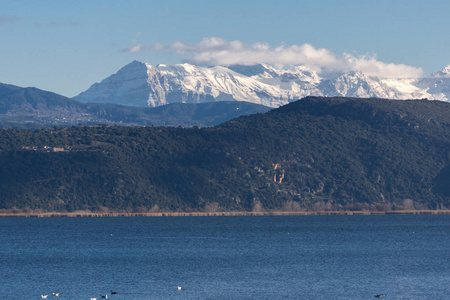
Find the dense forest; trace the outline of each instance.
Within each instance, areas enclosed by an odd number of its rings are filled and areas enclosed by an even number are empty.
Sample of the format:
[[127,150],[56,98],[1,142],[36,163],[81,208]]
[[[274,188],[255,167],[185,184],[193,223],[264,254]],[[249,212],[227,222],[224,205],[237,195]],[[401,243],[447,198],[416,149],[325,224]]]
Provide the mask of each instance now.
[[297,210],[342,210],[441,209],[450,207],[450,103],[422,100],[399,101],[374,99],[308,97],[277,109],[232,120],[215,127],[205,128],[158,127],[88,126],[59,127],[33,130],[0,129],[0,209],[40,209],[50,211],[101,210],[130,211],[174,211]]

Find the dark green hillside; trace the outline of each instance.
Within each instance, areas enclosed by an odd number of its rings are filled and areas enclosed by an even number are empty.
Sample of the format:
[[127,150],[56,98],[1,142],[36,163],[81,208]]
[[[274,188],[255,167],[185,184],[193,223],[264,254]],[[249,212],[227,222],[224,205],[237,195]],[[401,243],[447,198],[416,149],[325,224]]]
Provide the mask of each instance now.
[[326,204],[391,203],[402,205],[403,200],[412,199],[417,207],[437,207],[450,195],[444,187],[450,185],[450,177],[445,176],[450,156],[450,119],[448,115],[450,107],[448,103],[425,101],[393,101],[373,99],[317,98],[307,98],[260,116],[252,116],[224,124],[222,128],[233,131],[236,137],[236,127],[241,128],[243,137],[254,137],[261,133],[261,128],[272,128],[264,131],[264,139],[253,138],[251,143],[253,152],[240,150],[249,155],[242,160],[259,159],[260,167],[278,165],[276,177],[285,174],[282,183],[277,185],[278,193],[307,203],[322,201]]
[[422,100],[409,101],[309,97],[266,113],[242,117],[213,128],[190,128],[95,126],[80,126],[50,130],[0,130],[0,208],[26,208],[52,210],[100,209],[104,207],[120,210],[139,210],[156,208],[178,211],[222,209],[227,210],[276,209],[365,209],[382,210],[403,208],[436,209],[450,206],[450,103]]

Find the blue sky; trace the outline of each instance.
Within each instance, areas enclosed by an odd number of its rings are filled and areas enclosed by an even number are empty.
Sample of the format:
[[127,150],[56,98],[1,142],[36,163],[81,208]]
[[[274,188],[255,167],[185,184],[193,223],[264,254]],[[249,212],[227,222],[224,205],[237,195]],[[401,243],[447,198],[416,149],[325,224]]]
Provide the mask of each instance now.
[[29,0],[0,1],[0,82],[23,86],[33,86],[72,97],[85,90],[94,83],[102,80],[133,60],[148,62],[154,65],[187,62],[204,64],[230,62],[244,62],[252,58],[275,64],[311,64],[320,66],[339,65],[365,66],[369,70],[390,70],[395,74],[402,73],[413,76],[425,75],[441,69],[450,63],[450,1],[386,1],[382,0],[302,1],[298,0],[258,1],[225,1],[203,0],[177,1],[173,0],[157,1],[132,0],[124,1],[80,0],[76,1],[54,0],[33,1]]

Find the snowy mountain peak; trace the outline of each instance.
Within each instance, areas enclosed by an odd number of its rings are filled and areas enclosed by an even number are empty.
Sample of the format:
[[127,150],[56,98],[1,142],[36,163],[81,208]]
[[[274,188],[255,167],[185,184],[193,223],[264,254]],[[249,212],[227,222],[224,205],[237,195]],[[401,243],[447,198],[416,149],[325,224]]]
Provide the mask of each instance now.
[[79,101],[84,102],[112,103],[123,104],[133,106],[140,106],[140,98],[148,96],[147,71],[147,65],[138,61],[134,61],[122,68],[115,74],[108,77],[100,82],[93,85],[87,90],[73,98]]
[[448,65],[443,69],[439,72],[445,76],[450,76],[450,64]]
[[446,66],[446,67],[439,71],[431,74],[431,77],[450,77],[450,64]]
[[317,96],[372,97],[396,99],[405,99],[424,98],[449,101],[450,97],[450,65],[431,77],[419,79],[386,79],[367,76],[362,72],[357,71],[334,73],[321,73],[304,66],[295,66],[288,69],[278,69],[265,64],[247,65],[238,65],[203,67],[186,63],[170,65],[160,64],[155,67],[147,63],[134,61],[121,69],[115,74],[92,86],[86,91],[75,97],[75,99],[84,102],[114,103],[128,105],[153,107],[176,102],[196,103],[234,100],[239,101],[245,101],[272,107],[277,107],[310,95]]

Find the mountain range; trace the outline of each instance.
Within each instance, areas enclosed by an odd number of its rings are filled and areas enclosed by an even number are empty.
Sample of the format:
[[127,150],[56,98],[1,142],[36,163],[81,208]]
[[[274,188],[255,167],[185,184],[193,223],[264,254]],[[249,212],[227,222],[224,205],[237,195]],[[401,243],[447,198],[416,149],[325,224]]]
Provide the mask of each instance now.
[[268,111],[270,108],[246,102],[230,102],[204,103],[198,104],[178,103],[152,108],[135,107],[104,103],[84,103],[50,92],[34,88],[24,88],[0,83],[0,128],[38,128],[58,126],[87,125],[107,124],[112,125],[130,125],[181,126],[185,127],[198,126],[214,126],[239,116]]
[[409,79],[405,78],[381,78],[368,76],[359,71],[343,72],[319,72],[304,66],[297,66],[286,69],[278,69],[265,64],[249,65],[236,65],[207,67],[184,64],[166,65],[162,64],[155,66],[137,61],[133,61],[99,83],[95,83],[91,87],[73,98],[82,102],[111,103],[134,106],[153,107],[174,103],[196,103],[226,101],[244,101],[271,107],[278,107],[307,96],[320,96],[333,97],[337,96],[366,98],[405,99],[422,99],[450,101],[450,65],[441,70],[426,77]]
[[339,96],[369,98],[405,99],[424,99],[450,101],[450,65],[440,71],[419,79],[384,79],[367,76],[360,72],[334,73],[317,72],[304,66],[298,66],[287,69],[278,69],[265,64],[204,67],[185,64],[153,66],[147,63],[133,61],[112,75],[71,99],[60,95],[35,88],[24,88],[0,83],[0,128],[36,128],[85,124],[180,126],[214,126],[238,116],[264,112],[310,95],[317,96]]

